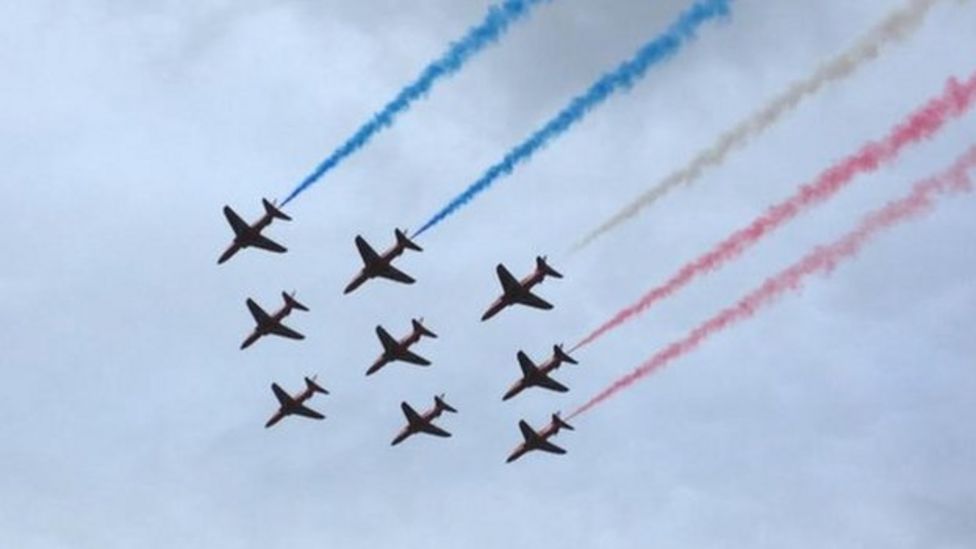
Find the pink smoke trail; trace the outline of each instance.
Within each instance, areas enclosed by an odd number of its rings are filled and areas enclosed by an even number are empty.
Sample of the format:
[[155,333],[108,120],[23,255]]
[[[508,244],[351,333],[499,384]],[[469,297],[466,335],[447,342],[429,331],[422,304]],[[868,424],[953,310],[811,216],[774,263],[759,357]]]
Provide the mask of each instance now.
[[670,296],[699,276],[715,269],[738,256],[769,233],[791,220],[804,210],[829,198],[852,182],[857,175],[874,172],[883,164],[893,161],[907,147],[931,137],[949,121],[966,113],[976,100],[976,72],[962,83],[954,78],[949,80],[942,94],[933,98],[892,129],[881,142],[867,142],[861,149],[825,170],[812,182],[803,185],[796,194],[778,204],[771,206],[748,226],[735,232],[708,252],[687,264],[663,284],[652,289],[637,302],[623,309],[575,345],[571,351],[587,345],[635,316],[644,312],[657,302]]
[[856,229],[830,244],[816,248],[794,265],[767,280],[758,288],[741,299],[736,304],[721,311],[693,330],[684,338],[670,344],[634,370],[616,381],[574,411],[567,419],[571,419],[591,409],[617,393],[694,349],[711,336],[755,315],[764,307],[771,304],[789,290],[798,290],[808,276],[818,273],[830,273],[841,261],[853,258],[871,238],[895,225],[930,209],[938,195],[954,192],[968,192],[972,190],[970,171],[976,168],[976,145],[974,145],[945,172],[935,177],[917,182],[910,194],[866,216]]

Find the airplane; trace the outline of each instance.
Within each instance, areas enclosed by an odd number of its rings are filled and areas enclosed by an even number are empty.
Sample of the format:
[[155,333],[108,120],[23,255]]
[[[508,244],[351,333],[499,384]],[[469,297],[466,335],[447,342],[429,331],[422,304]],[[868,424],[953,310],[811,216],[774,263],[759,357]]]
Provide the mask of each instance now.
[[303,311],[310,311],[307,307],[296,300],[293,294],[281,293],[285,304],[271,316],[265,311],[251,298],[246,299],[246,303],[256,323],[254,330],[248,335],[241,345],[242,350],[248,347],[261,337],[268,334],[273,334],[292,339],[300,340],[305,339],[303,335],[284,325],[281,321],[295,309]]
[[547,360],[541,366],[537,366],[522,350],[518,351],[517,358],[524,376],[514,384],[503,397],[503,401],[511,398],[530,387],[537,386],[558,392],[568,392],[568,388],[550,377],[548,375],[564,363],[579,364],[576,360],[571,357],[563,350],[561,345],[553,345],[553,356]]
[[399,340],[395,340],[382,326],[376,326],[376,333],[384,348],[383,352],[366,372],[367,376],[371,375],[390,362],[398,360],[421,366],[430,366],[430,361],[410,351],[408,348],[425,336],[437,338],[436,334],[423,326],[422,319],[412,319],[412,326],[413,330],[411,334]]
[[234,240],[218,260],[218,264],[222,264],[243,248],[255,247],[282,254],[288,250],[283,246],[262,235],[261,231],[272,223],[274,219],[290,221],[290,217],[279,210],[274,203],[262,198],[265,214],[253,224],[249,225],[229,207],[225,205],[223,212],[235,234]]
[[562,275],[550,267],[546,262],[545,256],[537,256],[536,261],[536,268],[532,273],[520,281],[516,280],[503,264],[497,264],[496,271],[503,289],[503,295],[496,300],[488,309],[481,318],[482,322],[489,319],[506,307],[517,303],[540,309],[548,310],[554,308],[551,304],[531,292],[532,287],[542,282],[547,275],[556,278],[562,278]]
[[392,266],[392,261],[407,249],[421,252],[423,249],[410,240],[402,230],[396,228],[395,233],[396,241],[395,245],[385,251],[382,255],[377,253],[365,240],[361,235],[357,235],[355,242],[364,263],[364,267],[360,271],[344,290],[344,294],[350,293],[371,278],[381,277],[407,284],[411,284],[415,282],[413,278]]
[[316,393],[328,394],[330,393],[315,382],[316,376],[304,378],[307,387],[301,392],[292,397],[274,382],[271,387],[280,405],[279,410],[265,423],[265,428],[269,428],[278,422],[286,416],[295,414],[319,420],[324,419],[324,415],[305,406],[304,402],[308,400]]
[[566,450],[548,441],[548,439],[557,434],[562,429],[574,430],[574,428],[560,418],[558,412],[551,416],[551,423],[539,431],[535,431],[526,421],[522,420],[518,424],[524,438],[524,442],[515,449],[506,460],[507,463],[514,461],[526,453],[533,450],[540,450],[557,454],[565,454]]
[[424,412],[422,415],[417,412],[405,402],[401,402],[401,408],[407,419],[408,423],[397,435],[390,444],[397,445],[412,434],[422,432],[441,437],[451,437],[450,433],[432,424],[434,419],[441,415],[445,411],[455,413],[458,411],[443,401],[444,394],[434,397],[434,407]]

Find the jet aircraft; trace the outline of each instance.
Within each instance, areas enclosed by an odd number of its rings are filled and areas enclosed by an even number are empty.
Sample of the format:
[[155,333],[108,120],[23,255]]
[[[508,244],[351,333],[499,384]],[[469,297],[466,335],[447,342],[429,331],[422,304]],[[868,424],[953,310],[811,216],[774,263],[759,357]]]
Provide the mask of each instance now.
[[555,435],[562,429],[574,430],[574,428],[560,418],[558,413],[552,414],[550,423],[545,427],[539,431],[535,431],[526,421],[522,420],[518,424],[524,438],[524,442],[517,447],[505,461],[509,463],[517,459],[526,453],[533,450],[540,450],[557,454],[565,454],[566,450],[548,441],[548,439]]
[[260,233],[276,219],[291,221],[290,217],[279,210],[274,203],[270,202],[266,199],[261,199],[266,213],[253,224],[249,225],[229,207],[225,205],[223,212],[235,234],[234,240],[218,260],[218,264],[222,264],[243,248],[255,247],[278,253],[283,253],[287,251],[285,247],[273,241]]
[[371,278],[381,277],[407,284],[411,284],[415,282],[413,278],[392,266],[392,261],[399,256],[407,249],[414,250],[419,252],[423,249],[410,240],[402,230],[395,229],[396,243],[382,254],[378,254],[365,240],[361,235],[357,235],[355,242],[364,264],[365,265],[344,290],[345,295],[350,293]]
[[440,428],[433,424],[433,420],[441,415],[445,411],[455,413],[458,411],[443,401],[444,394],[434,397],[434,407],[419,415],[410,405],[405,402],[401,402],[401,408],[408,422],[408,423],[397,435],[390,444],[397,445],[408,437],[416,433],[422,432],[441,437],[451,437],[450,433]]
[[261,337],[268,334],[273,334],[292,339],[300,340],[305,339],[303,335],[284,325],[281,321],[295,309],[306,311],[310,310],[294,298],[294,292],[290,294],[283,292],[281,293],[285,305],[271,316],[265,311],[251,298],[246,299],[246,303],[256,323],[255,328],[243,342],[240,348],[245,349]]
[[536,261],[536,268],[531,274],[519,281],[509,272],[503,264],[498,264],[496,270],[503,289],[503,295],[496,300],[488,309],[481,318],[482,322],[489,319],[506,307],[517,303],[536,308],[548,310],[554,306],[531,292],[532,288],[543,281],[547,275],[558,279],[563,276],[548,265],[544,256],[537,256]]
[[568,392],[568,388],[550,377],[549,374],[565,363],[574,364],[579,363],[563,350],[561,345],[553,345],[553,356],[547,360],[541,366],[537,366],[522,350],[518,351],[517,356],[523,377],[514,384],[503,397],[503,401],[511,398],[528,388],[534,386],[542,387],[557,392]]
[[308,400],[316,393],[329,394],[328,391],[323,388],[315,382],[315,375],[311,378],[307,377],[304,378],[306,387],[301,393],[291,396],[275,383],[272,383],[271,387],[280,405],[279,410],[265,423],[265,428],[269,428],[278,422],[286,416],[295,414],[319,420],[324,419],[324,415],[305,406],[304,402]]
[[425,327],[422,319],[412,319],[412,333],[399,340],[394,339],[382,326],[376,326],[376,333],[384,349],[383,352],[366,372],[367,376],[373,374],[390,362],[398,360],[421,366],[431,365],[429,360],[410,351],[409,348],[424,336],[436,339],[437,335]]

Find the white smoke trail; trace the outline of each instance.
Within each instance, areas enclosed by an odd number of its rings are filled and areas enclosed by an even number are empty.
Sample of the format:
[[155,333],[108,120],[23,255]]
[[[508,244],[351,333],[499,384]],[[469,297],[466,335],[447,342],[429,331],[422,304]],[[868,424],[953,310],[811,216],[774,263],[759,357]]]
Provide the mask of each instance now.
[[782,115],[796,107],[803,99],[816,93],[826,84],[846,78],[863,65],[877,57],[884,46],[905,39],[921,25],[929,11],[938,0],[911,0],[899,10],[892,13],[845,52],[823,64],[809,77],[794,84],[760,110],[723,135],[712,145],[695,156],[689,164],[663,179],[577,242],[571,251],[576,253],[602,235],[635,216],[643,209],[651,205],[668,192],[681,185],[690,183],[699,178],[706,168],[717,166],[733,151],[741,147],[775,123]]

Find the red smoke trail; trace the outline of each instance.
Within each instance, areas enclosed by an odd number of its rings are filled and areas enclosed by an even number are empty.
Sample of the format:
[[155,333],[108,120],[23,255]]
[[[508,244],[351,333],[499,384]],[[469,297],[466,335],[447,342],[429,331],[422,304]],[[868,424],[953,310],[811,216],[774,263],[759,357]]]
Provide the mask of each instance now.
[[665,283],[651,290],[636,303],[623,309],[573,347],[572,351],[590,343],[631,318],[645,311],[658,301],[671,295],[700,275],[715,269],[738,256],[769,233],[795,217],[803,210],[829,198],[849,184],[857,175],[874,172],[884,163],[893,161],[905,148],[932,136],[949,121],[964,114],[976,100],[976,72],[969,79],[961,83],[954,78],[949,80],[942,95],[932,99],[897,126],[880,142],[868,142],[859,151],[824,171],[811,183],[803,185],[796,194],[784,201],[769,208],[748,226],[734,233],[708,252],[683,267]]
[[854,257],[871,237],[930,208],[937,195],[950,192],[967,192],[973,189],[969,172],[976,167],[976,146],[973,146],[945,172],[939,176],[916,183],[908,196],[893,202],[865,217],[856,229],[831,244],[816,248],[794,265],[767,280],[758,288],[741,299],[734,305],[723,310],[690,332],[686,337],[666,347],[630,373],[616,381],[571,414],[567,419],[580,415],[627,387],[694,349],[709,337],[741,321],[752,317],[762,308],[772,303],[787,291],[799,289],[807,276],[817,273],[830,273],[840,261]]

